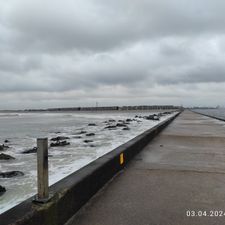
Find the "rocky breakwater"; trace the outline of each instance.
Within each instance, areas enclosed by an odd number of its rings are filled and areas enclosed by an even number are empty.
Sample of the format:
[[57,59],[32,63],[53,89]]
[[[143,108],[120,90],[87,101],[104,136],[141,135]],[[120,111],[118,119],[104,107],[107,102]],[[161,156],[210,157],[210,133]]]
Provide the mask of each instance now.
[[[10,178],[19,176],[23,176],[24,174],[23,172],[19,171],[8,171],[4,172],[0,171],[0,178]],[[17,160],[14,157],[8,154],[2,153],[0,153],[0,161],[4,161]],[[6,151],[11,147],[9,146],[4,144],[0,144],[0,151]],[[0,196],[1,196],[7,191],[6,187],[4,187],[0,185]],[[4,143],[9,143],[9,140],[5,140]]]
[[122,130],[129,130],[131,129],[127,126],[131,123],[129,122],[136,121],[133,119],[119,120],[117,121],[113,119],[110,119],[110,120],[104,122],[106,125],[107,126],[103,129],[115,130],[119,128],[122,128]]
[[15,159],[15,158],[7,154],[1,153],[0,156],[0,160],[8,160]]
[[34,147],[23,151],[22,154],[28,154],[33,153],[37,153],[37,147]]
[[55,137],[50,139],[51,142],[50,147],[59,147],[63,146],[70,145],[70,142],[66,141],[71,138],[68,137],[60,136]]
[[0,185],[0,196],[4,194],[6,192],[6,188]]
[[[0,172],[0,178],[4,178],[3,179],[7,178],[11,178],[21,176],[25,175],[24,174],[24,173],[20,171],[10,171],[6,172]],[[6,188],[0,185],[0,196],[2,196],[7,190]]]
[[10,147],[7,145],[3,144],[1,145],[0,146],[0,151],[4,151],[8,149]]
[[0,172],[0,178],[10,178],[15,177],[22,176],[25,174],[23,172],[19,171],[11,171],[9,172]]
[[149,120],[155,121],[159,121],[161,117],[165,117],[164,116],[172,114],[174,112],[169,112],[165,111],[167,112],[163,112],[156,114],[151,114],[147,116],[144,116],[136,115],[135,118],[139,118]]
[[[91,123],[88,123],[78,130],[74,130],[74,133],[66,134],[68,133],[60,132],[54,133],[53,136],[50,136],[50,143],[51,151],[54,151],[55,148],[59,149],[65,147],[76,142],[80,143],[83,147],[98,147],[99,139],[102,132],[106,132],[107,135],[113,135],[116,129],[121,134],[127,132],[131,129],[136,126],[135,124],[139,123],[143,123],[147,120],[158,121],[163,117],[174,112],[162,112],[143,116],[143,114],[134,116],[131,118],[120,119],[112,118],[102,122],[92,123],[96,121],[91,121]],[[16,158],[4,153],[10,148],[10,144],[11,140],[5,140],[4,144],[0,144],[0,158],[1,162],[7,162],[11,160],[16,160]],[[20,171],[5,171],[7,172],[0,171],[0,179],[6,179],[24,175],[24,173]],[[37,154],[37,146],[24,150],[21,154]],[[3,195],[7,191],[7,187],[0,186],[0,195]],[[55,136],[61,134],[65,135],[67,136]],[[74,139],[82,139],[80,140],[72,140]]]

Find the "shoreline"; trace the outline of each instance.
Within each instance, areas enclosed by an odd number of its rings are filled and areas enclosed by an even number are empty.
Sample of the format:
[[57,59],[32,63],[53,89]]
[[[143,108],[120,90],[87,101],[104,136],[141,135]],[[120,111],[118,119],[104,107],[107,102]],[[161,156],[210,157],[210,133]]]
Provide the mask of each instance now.
[[142,110],[140,111],[155,110],[179,110],[183,108],[179,106],[167,105],[141,105],[139,106],[106,106],[86,107],[59,107],[55,108],[39,109],[34,109],[14,110],[0,110],[0,113],[4,113],[9,112],[7,113],[14,112],[69,112],[77,112],[81,111],[83,112],[92,111],[96,112],[97,111],[135,111]]

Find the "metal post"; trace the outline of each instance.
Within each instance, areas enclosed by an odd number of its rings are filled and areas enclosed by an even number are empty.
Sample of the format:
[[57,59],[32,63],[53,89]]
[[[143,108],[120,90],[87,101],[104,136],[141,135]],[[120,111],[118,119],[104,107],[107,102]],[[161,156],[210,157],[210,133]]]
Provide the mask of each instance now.
[[38,138],[37,141],[37,171],[38,181],[37,179],[38,185],[38,193],[36,199],[36,201],[41,202],[47,202],[49,199],[49,190],[48,185],[49,187],[48,172],[48,138]]

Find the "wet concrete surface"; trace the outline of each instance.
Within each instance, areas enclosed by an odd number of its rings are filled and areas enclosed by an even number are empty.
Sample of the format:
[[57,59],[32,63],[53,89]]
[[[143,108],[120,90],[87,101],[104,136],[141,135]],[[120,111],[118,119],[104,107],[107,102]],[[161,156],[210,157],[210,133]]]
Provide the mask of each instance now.
[[[76,214],[66,225],[184,225],[188,224],[192,225],[225,224],[225,122],[212,119],[189,111],[185,111],[174,121],[139,154],[134,159],[125,170],[115,177]],[[188,210],[194,211],[199,216],[186,216]]]

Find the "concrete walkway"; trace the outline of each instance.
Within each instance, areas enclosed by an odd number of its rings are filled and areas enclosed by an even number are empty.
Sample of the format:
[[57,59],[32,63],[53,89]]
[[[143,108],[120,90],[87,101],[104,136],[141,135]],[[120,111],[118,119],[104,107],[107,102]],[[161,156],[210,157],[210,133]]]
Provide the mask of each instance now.
[[[188,225],[202,225],[225,224],[225,123],[220,121],[196,114],[188,111],[185,111],[173,122],[157,137],[131,162],[127,168],[113,179],[84,207],[68,222],[68,225]],[[186,216],[186,210],[201,211],[205,216],[200,216],[190,217]],[[224,215],[218,218],[216,210],[224,212]]]

